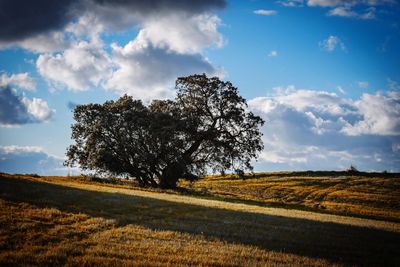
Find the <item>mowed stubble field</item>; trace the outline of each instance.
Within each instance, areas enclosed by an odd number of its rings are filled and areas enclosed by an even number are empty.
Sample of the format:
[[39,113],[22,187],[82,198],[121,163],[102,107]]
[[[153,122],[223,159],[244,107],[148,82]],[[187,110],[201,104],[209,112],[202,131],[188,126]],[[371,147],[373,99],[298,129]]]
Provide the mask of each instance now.
[[[66,265],[107,266],[111,265],[152,266],[182,266],[186,265],[217,266],[332,266],[350,265],[395,266],[400,264],[400,225],[398,221],[399,203],[399,177],[305,177],[263,174],[253,179],[240,180],[235,177],[208,177],[193,184],[180,183],[183,189],[177,192],[169,191],[165,193],[155,190],[144,190],[133,187],[132,183],[104,184],[77,177],[37,177],[1,174],[0,179],[0,265]],[[349,202],[357,207],[349,210]],[[353,215],[352,216],[334,215],[329,213]],[[330,197],[333,192],[341,197]],[[329,185],[330,179],[336,182]],[[344,192],[340,193],[339,184]],[[282,190],[280,197],[276,194]],[[349,198],[344,202],[347,193]]]
[[254,179],[251,175],[245,179],[241,179],[233,175],[206,177],[195,183],[181,182],[181,186],[189,189],[192,194],[201,195],[228,201],[237,201],[251,204],[268,206],[283,207],[290,209],[297,209],[377,219],[400,222],[400,175],[387,173],[367,173],[325,172],[292,172],[258,173]]

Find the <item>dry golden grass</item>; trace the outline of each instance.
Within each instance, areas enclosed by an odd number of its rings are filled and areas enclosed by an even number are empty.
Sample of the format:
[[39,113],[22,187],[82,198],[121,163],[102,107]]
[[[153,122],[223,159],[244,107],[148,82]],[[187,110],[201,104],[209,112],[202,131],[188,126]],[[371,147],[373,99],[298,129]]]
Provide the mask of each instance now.
[[279,216],[262,212],[263,206],[255,212],[246,212],[230,203],[223,207],[206,205],[219,203],[198,199],[188,202],[189,197],[151,192],[132,190],[125,186],[114,186],[86,183],[60,177],[37,178],[21,176],[0,175],[0,265],[70,265],[103,266],[107,265],[164,266],[194,265],[207,266],[308,266],[351,265],[395,266],[400,264],[400,256],[397,252],[400,245],[400,233],[394,227],[392,232],[381,225],[375,228],[362,227],[345,223],[319,221],[318,216],[331,216],[317,214],[317,219],[293,217],[280,212]]
[[[43,181],[49,183],[93,191],[118,193],[174,202],[178,203],[196,205],[207,207],[227,209],[234,211],[250,212],[255,213],[278,216],[283,216],[292,218],[307,219],[322,222],[330,222],[342,224],[374,228],[391,231],[400,232],[400,224],[395,222],[387,221],[379,221],[366,219],[362,219],[354,217],[347,217],[335,215],[329,215],[326,213],[319,213],[295,209],[290,209],[275,207],[269,207],[254,205],[248,205],[245,200],[244,203],[235,203],[206,198],[189,196],[184,190],[185,195],[181,195],[182,191],[165,190],[150,188],[140,188],[134,183],[127,181],[120,181],[116,184],[106,184],[95,181],[88,180],[81,177],[35,177],[32,181]],[[23,176],[23,179],[33,179],[28,176]]]
[[329,213],[372,218],[400,222],[400,177],[385,175],[368,176],[362,175],[309,177],[305,176],[291,176],[291,173],[271,173],[258,174],[256,178],[240,179],[234,176],[212,176],[206,177],[193,184],[181,181],[181,186],[188,189],[197,194],[232,201],[238,200],[249,203],[298,209]]
[[[174,266],[179,265],[224,266],[254,266],[268,264],[274,265],[295,264],[318,266],[330,265],[328,261],[278,252],[262,250],[254,246],[227,243],[214,238],[207,238],[203,235],[186,234],[174,231],[162,231],[152,230],[139,225],[131,224],[117,224],[123,220],[107,219],[100,217],[94,217],[79,213],[65,212],[55,208],[41,208],[22,202],[0,200],[0,223],[3,227],[0,231],[0,263],[7,265],[134,265]],[[42,193],[49,193],[49,202],[58,201],[54,197],[51,187],[40,188],[41,184],[35,189],[36,183],[15,183],[11,180],[11,187],[3,182],[3,188],[12,189],[19,193],[24,192],[23,196],[14,195],[10,197],[25,198],[36,197]],[[77,201],[85,201],[85,196],[81,196],[79,191],[69,191],[66,187],[62,192]],[[115,204],[127,205],[126,200],[117,198]],[[59,200],[62,205],[69,203],[65,198]],[[35,199],[35,203],[42,203],[46,196],[41,199]],[[2,195],[10,196],[11,190],[6,190]],[[94,201],[102,207],[102,201]],[[20,188],[27,186],[32,188]],[[29,197],[29,191],[33,191]],[[63,194],[57,196],[62,198]]]
[[195,265],[208,266],[245,266],[282,265],[287,264],[317,266],[332,265],[328,261],[299,256],[280,252],[266,251],[253,246],[227,243],[216,239],[207,238],[201,235],[194,235],[170,231],[163,231],[151,230],[142,226],[134,225],[117,226],[116,221],[99,217],[95,218],[87,215],[60,211],[54,208],[40,208],[24,203],[17,203],[0,200],[0,220],[2,227],[0,231],[0,264],[13,266],[20,265],[87,266],[173,266],[182,265],[191,266]]

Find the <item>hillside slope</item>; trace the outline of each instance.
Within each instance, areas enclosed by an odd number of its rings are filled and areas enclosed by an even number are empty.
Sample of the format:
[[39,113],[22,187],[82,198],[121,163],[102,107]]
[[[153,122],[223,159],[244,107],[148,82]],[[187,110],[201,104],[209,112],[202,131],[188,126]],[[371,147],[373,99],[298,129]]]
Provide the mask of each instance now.
[[79,265],[83,264],[92,265],[122,264],[129,265],[207,265],[232,266],[255,265],[307,265],[314,266],[342,264],[381,265],[392,266],[400,264],[400,258],[397,252],[400,245],[400,227],[398,223],[282,209],[278,209],[194,198],[186,196],[143,191],[105,185],[80,183],[70,179],[20,177],[16,176],[2,175],[0,179],[0,203],[1,207],[0,220],[0,264],[27,264],[42,265],[46,263]]

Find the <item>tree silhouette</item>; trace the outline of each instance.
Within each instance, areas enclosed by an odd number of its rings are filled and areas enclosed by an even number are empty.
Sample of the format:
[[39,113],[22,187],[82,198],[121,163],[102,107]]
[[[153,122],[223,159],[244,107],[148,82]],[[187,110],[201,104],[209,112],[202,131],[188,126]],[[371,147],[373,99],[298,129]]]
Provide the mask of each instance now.
[[126,174],[136,179],[143,186],[159,186],[163,188],[175,188],[179,178],[192,180],[210,170],[222,172],[231,168],[238,172],[245,170],[252,170],[251,162],[263,148],[259,128],[264,122],[261,118],[248,111],[245,99],[238,95],[238,89],[229,82],[224,82],[216,77],[209,78],[204,74],[178,78],[176,82],[177,95],[174,100],[155,100],[147,107],[140,101],[126,95],[115,101],[108,101],[103,104],[78,105],[74,111],[75,122],[72,126],[72,139],[76,142],[68,148],[66,165],[73,166],[77,164],[83,169],[119,175]]

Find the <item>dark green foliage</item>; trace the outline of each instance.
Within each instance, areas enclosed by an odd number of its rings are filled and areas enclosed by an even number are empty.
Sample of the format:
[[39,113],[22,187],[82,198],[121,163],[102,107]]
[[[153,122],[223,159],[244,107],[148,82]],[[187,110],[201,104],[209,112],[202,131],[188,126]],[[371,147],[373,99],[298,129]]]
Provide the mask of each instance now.
[[229,82],[224,82],[215,77],[209,78],[204,74],[178,78],[176,82],[177,95],[175,100],[155,100],[147,107],[140,101],[126,95],[115,101],[108,101],[103,104],[91,104],[77,106],[74,111],[75,124],[72,125],[72,138],[76,142],[68,148],[66,165],[78,164],[80,168],[119,175],[131,175],[143,186],[160,186],[166,188],[174,188],[179,178],[193,180],[199,175],[205,174],[208,169],[215,171],[252,169],[250,162],[263,147],[259,127],[264,123],[261,118],[248,111],[245,99],[238,95],[238,90]]

